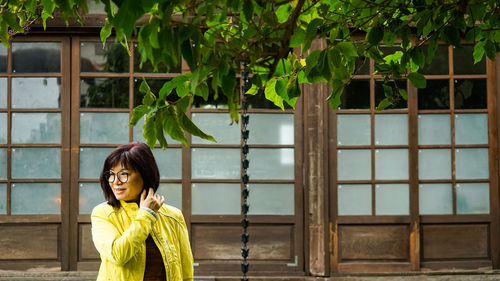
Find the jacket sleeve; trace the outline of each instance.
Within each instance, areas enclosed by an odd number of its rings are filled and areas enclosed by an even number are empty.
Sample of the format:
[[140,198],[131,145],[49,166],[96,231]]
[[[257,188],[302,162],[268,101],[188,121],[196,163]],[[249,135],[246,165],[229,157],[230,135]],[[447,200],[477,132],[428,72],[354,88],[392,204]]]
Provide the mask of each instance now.
[[194,271],[193,264],[193,259],[192,252],[189,240],[189,236],[184,218],[181,212],[179,212],[179,217],[180,225],[178,229],[178,233],[181,257],[180,256],[181,261],[182,271],[183,280],[193,280]]
[[95,247],[102,257],[118,265],[123,265],[129,261],[139,250],[148,236],[156,220],[156,218],[146,210],[139,209],[136,216],[128,228],[122,234],[109,219],[107,214],[96,207],[93,211],[91,216],[92,230],[92,237]]

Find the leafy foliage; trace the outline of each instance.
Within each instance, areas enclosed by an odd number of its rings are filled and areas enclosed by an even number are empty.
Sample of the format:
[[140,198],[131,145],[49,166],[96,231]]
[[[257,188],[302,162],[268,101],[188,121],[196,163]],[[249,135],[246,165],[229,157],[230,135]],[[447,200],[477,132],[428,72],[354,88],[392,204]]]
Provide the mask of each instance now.
[[[103,42],[114,32],[118,41],[129,51],[130,38],[137,35],[139,52],[143,63],[149,60],[156,69],[162,63],[170,69],[179,66],[181,56],[189,66],[190,71],[166,83],[156,96],[148,91],[147,85],[140,87],[146,94],[142,104],[134,110],[131,125],[145,115],[144,133],[149,145],[154,145],[158,139],[162,147],[167,146],[163,131],[185,144],[185,131],[208,139],[214,139],[199,130],[185,115],[185,110],[197,95],[207,100],[210,87],[218,95],[223,95],[227,100],[231,118],[237,122],[240,96],[237,75],[242,69],[242,62],[253,76],[249,95],[263,94],[278,107],[284,109],[284,102],[293,108],[300,94],[300,84],[326,82],[333,88],[328,101],[334,109],[339,106],[344,88],[356,72],[356,60],[371,58],[375,64],[375,72],[383,77],[386,97],[376,108],[383,110],[401,97],[407,99],[406,90],[397,88],[395,81],[406,78],[418,89],[426,86],[425,77],[418,72],[433,60],[439,41],[460,48],[463,40],[475,43],[473,58],[477,63],[485,56],[493,60],[500,49],[500,5],[497,0],[375,0],[371,1],[361,0],[205,0],[99,0],[106,5],[107,20],[100,33]],[[44,23],[58,9],[62,18],[67,20],[71,17],[80,18],[80,12],[86,13],[86,0],[12,0],[2,4],[0,15],[0,40],[7,46],[9,35],[24,31],[34,19],[41,18]],[[398,45],[401,49],[393,54],[384,56],[380,49],[381,44],[388,46]],[[312,41],[319,38],[327,43],[320,49],[311,50]],[[168,103],[166,97],[174,91],[181,99],[175,103]],[[150,19],[136,24],[142,16]],[[293,51],[300,46],[300,53]]]

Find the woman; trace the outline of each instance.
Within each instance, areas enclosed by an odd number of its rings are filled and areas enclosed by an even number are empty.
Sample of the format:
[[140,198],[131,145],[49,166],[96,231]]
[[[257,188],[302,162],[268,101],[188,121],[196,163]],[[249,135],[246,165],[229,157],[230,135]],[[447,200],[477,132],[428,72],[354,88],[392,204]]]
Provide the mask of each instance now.
[[164,197],[154,193],[159,185],[159,172],[153,155],[149,147],[143,143],[133,143],[120,146],[107,156],[100,177],[101,186],[107,201],[95,207],[91,216],[93,241],[101,257],[101,264],[97,280],[142,281],[193,280],[193,261],[186,224],[181,211],[174,207],[164,204]]

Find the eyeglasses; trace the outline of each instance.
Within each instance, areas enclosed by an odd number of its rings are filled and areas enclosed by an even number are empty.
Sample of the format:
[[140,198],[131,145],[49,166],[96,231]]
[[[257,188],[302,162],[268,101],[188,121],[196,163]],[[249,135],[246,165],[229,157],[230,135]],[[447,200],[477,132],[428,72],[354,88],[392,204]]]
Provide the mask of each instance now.
[[106,171],[104,175],[107,180],[109,183],[113,183],[115,180],[117,175],[119,181],[122,183],[126,183],[128,181],[129,173],[125,171],[120,171],[117,173],[116,174],[112,171]]

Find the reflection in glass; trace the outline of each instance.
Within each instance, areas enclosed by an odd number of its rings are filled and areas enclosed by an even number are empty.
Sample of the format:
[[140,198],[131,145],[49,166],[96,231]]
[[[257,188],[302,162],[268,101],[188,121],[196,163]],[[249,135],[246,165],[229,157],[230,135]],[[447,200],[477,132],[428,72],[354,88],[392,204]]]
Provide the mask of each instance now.
[[372,215],[371,185],[367,184],[362,184],[360,185],[338,185],[338,215]]
[[99,183],[79,183],[79,214],[91,214],[94,207],[101,203],[105,202],[104,194],[103,193],[101,187]]
[[449,83],[449,80],[433,80],[427,79],[427,87],[424,89],[418,89],[418,110],[433,109],[450,109]]
[[474,64],[474,58],[473,53],[474,49],[474,45],[464,45],[460,48],[453,47],[453,62],[454,74],[486,74],[486,64],[485,55],[480,62]]
[[182,210],[182,184],[178,183],[160,183],[157,193],[165,197],[165,204],[167,204],[175,207],[181,210]]
[[455,81],[455,109],[487,109],[487,98],[486,79],[459,79]]
[[369,145],[371,141],[371,119],[369,114],[337,114],[337,145]]
[[[157,71],[154,71],[154,68],[150,61],[148,60],[142,64],[142,68],[141,65],[141,57],[138,49],[138,45],[134,43],[134,72],[149,73],[156,73],[154,72],[163,73],[180,73],[181,71],[181,64],[180,64],[176,67],[169,71],[168,72],[166,67],[163,63],[159,63]],[[179,57],[179,62],[181,61]]]
[[0,179],[6,179],[7,177],[7,149],[3,148],[0,148]]
[[294,215],[294,184],[252,184],[248,186],[250,191],[249,203],[250,207],[249,214],[254,215]]
[[376,114],[375,117],[375,145],[408,145],[408,115],[404,114]]
[[[213,136],[216,140],[218,144],[240,144],[240,124],[231,121],[228,112],[222,113],[192,113],[191,117],[193,122],[197,126],[203,131]],[[194,136],[192,136],[192,144],[213,144],[213,142]],[[250,135],[254,133],[252,132]]]
[[[145,139],[143,136],[143,132],[144,118],[142,118],[137,122],[136,126],[133,126],[133,140],[137,142],[142,142],[146,143]],[[166,139],[168,144],[181,144],[181,142],[174,140],[165,132],[164,131],[164,135]],[[158,145],[158,140],[157,143]]]
[[370,85],[369,80],[357,79],[353,79],[345,88],[343,93],[341,97],[341,104],[339,109],[370,109]]
[[7,108],[7,78],[0,78],[0,108]]
[[418,116],[418,142],[420,145],[443,144],[451,144],[451,123],[449,114],[422,114]]
[[456,185],[457,201],[457,214],[488,214],[490,211],[489,205],[490,200],[489,191],[489,183],[460,183]]
[[451,179],[451,149],[419,149],[419,179]]
[[408,157],[408,149],[379,149],[375,151],[375,178],[381,180],[385,180],[408,179],[409,170]]
[[191,171],[193,179],[239,179],[241,175],[240,170],[240,150],[238,149],[198,148],[194,148],[191,150],[192,164]]
[[[247,127],[250,132],[248,140],[248,144],[269,144],[292,145],[294,144],[294,114],[250,114],[249,123]],[[220,140],[216,137],[218,144]]]
[[[170,78],[166,79],[147,78],[149,79],[145,79],[152,92],[157,98],[161,89],[165,83],[171,80]],[[134,106],[137,106],[141,104],[145,94],[139,90],[142,83],[143,79],[134,78]],[[177,94],[175,89],[171,90],[173,91],[165,99],[169,102],[174,102],[180,99]]]
[[6,208],[7,204],[7,195],[6,184],[2,183],[0,183],[0,214],[6,214],[7,212]]
[[60,113],[12,113],[12,143],[61,143],[61,117]]
[[[392,87],[393,91],[397,91],[397,94],[392,97],[390,106],[385,109],[403,109],[407,108],[407,101],[402,98],[399,94],[398,90],[395,87],[394,82],[389,82],[388,86]],[[380,102],[387,97],[384,92],[383,84],[383,81],[379,80],[375,80],[375,106],[377,107]],[[407,87],[407,83],[406,80],[397,80],[396,82],[398,89],[405,89],[405,91]]]
[[338,180],[371,180],[371,151],[368,149],[350,150],[352,149],[341,149],[336,152],[338,152],[337,159]]
[[251,179],[280,179],[284,180],[289,179],[294,179],[294,148],[288,148],[264,149],[258,148],[251,148],[247,157],[250,162],[250,165],[248,169],[248,173]]
[[[431,75],[445,75],[449,74],[449,65],[448,60],[449,62],[448,51],[448,46],[441,45],[437,49],[434,57],[431,63],[425,65],[421,72],[422,74]],[[426,45],[423,49],[426,58],[428,54],[428,48]]]
[[61,206],[61,187],[59,183],[17,183],[11,185],[11,214],[15,215],[20,214],[60,214]]
[[60,72],[61,48],[61,42],[12,42],[12,71],[18,73]]
[[88,10],[88,14],[106,14],[105,8],[105,4],[100,2],[90,1],[88,1],[87,4]]
[[0,143],[2,144],[6,144],[7,142],[7,113],[0,113]]
[[80,113],[80,143],[109,143],[120,144],[128,142],[129,132],[128,128],[129,114],[127,113]]
[[456,179],[489,179],[489,165],[488,148],[462,148],[455,150],[456,166]]
[[4,73],[7,72],[7,60],[8,52],[7,48],[3,45],[0,45],[0,73]]
[[451,184],[447,183],[440,183],[436,184],[421,184],[419,187],[419,211],[421,215],[446,214],[452,214],[453,210],[452,193],[452,188]]
[[157,149],[153,151],[159,170],[161,179],[182,179],[182,148],[169,148],[165,150]]
[[129,57],[125,48],[119,43],[107,42],[104,47],[102,42],[80,42],[80,68],[81,72],[111,72],[115,73],[120,72],[128,72],[129,68]]
[[375,215],[409,215],[409,184],[377,184],[375,188],[376,202]]
[[79,159],[79,178],[94,179],[99,179],[100,175],[105,158],[115,149],[112,148],[80,148]]
[[59,108],[61,103],[61,83],[60,78],[26,78],[12,78],[12,108]]
[[128,108],[129,104],[129,83],[128,78],[82,78],[80,82],[80,107],[85,108],[91,107],[104,108]]
[[191,209],[192,215],[209,215],[213,214],[222,215],[233,215],[240,214],[240,184],[234,183],[198,183],[192,184],[191,195],[192,204]]
[[455,114],[455,144],[488,144],[488,118],[487,114]]
[[12,148],[12,179],[28,179],[32,178],[49,179],[56,179],[61,177],[61,148]]

